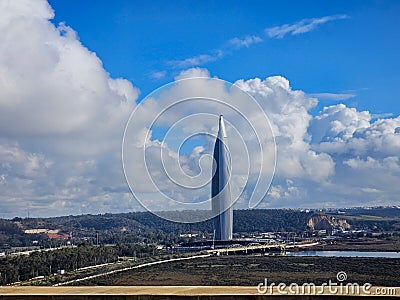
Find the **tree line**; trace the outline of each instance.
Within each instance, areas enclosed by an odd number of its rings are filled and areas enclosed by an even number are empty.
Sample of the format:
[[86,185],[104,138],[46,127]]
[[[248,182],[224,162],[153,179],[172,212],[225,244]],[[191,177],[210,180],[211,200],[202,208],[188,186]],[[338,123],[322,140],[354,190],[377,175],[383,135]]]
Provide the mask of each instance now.
[[8,256],[0,258],[0,285],[4,285],[16,282],[29,280],[38,276],[48,276],[54,274],[59,270],[72,271],[85,267],[107,263],[116,262],[120,257],[125,256],[141,258],[153,256],[157,253],[156,247],[152,245],[124,244],[119,244],[112,246],[104,246],[82,245],[75,247],[70,247],[49,251],[37,251],[33,252],[29,255],[22,255]]

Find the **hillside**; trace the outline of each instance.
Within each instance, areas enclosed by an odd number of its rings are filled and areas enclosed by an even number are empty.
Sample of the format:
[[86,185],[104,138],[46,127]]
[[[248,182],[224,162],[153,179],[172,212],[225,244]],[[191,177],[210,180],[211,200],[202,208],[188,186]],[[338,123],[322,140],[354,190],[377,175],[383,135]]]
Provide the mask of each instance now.
[[[50,241],[49,237],[59,236],[61,240],[72,236],[74,240],[91,244],[96,243],[98,238],[101,243],[174,243],[186,241],[189,233],[208,236],[212,234],[212,220],[190,224],[185,224],[168,221],[148,212],[131,212],[116,214],[90,215],[69,216],[46,218],[15,218],[11,220],[0,220],[0,248],[10,245],[15,246],[30,246],[34,240],[41,246],[48,246],[55,241]],[[322,212],[304,211],[289,209],[268,209],[234,210],[234,233],[243,234],[266,232],[295,232],[300,233],[309,229],[313,230],[324,229],[331,227],[337,227],[357,229],[358,228],[379,231],[400,231],[400,209],[393,207],[389,208],[355,209],[339,210]],[[207,211],[172,211],[163,213],[167,218],[180,213],[187,219],[197,219],[202,215],[207,214]],[[36,234],[26,234],[24,230],[46,229],[54,235],[44,233]]]

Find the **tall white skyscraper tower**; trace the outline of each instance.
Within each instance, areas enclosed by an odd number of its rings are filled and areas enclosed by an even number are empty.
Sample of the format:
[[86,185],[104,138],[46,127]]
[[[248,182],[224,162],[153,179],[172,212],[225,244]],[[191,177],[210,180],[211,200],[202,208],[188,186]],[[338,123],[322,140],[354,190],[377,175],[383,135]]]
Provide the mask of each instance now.
[[212,187],[212,211],[215,216],[213,220],[215,237],[215,240],[231,240],[233,232],[233,209],[231,201],[231,195],[229,182],[230,180],[230,172],[231,168],[230,163],[230,159],[227,141],[227,136],[223,117],[222,114],[219,118],[219,129],[217,138],[215,144],[213,158],[214,156]]

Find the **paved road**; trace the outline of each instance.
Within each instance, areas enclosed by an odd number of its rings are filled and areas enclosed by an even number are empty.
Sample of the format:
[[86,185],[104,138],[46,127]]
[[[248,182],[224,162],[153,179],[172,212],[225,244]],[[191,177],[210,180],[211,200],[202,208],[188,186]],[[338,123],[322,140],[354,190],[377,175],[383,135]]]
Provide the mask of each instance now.
[[98,277],[105,276],[130,270],[156,265],[170,262],[186,260],[190,260],[192,259],[209,257],[212,255],[210,254],[205,254],[203,255],[197,255],[188,257],[180,258],[176,258],[145,263],[139,265],[128,267],[121,269],[110,271],[98,274],[85,277],[69,281],[63,282],[53,285],[54,286],[61,286],[71,284],[77,282],[93,279]]

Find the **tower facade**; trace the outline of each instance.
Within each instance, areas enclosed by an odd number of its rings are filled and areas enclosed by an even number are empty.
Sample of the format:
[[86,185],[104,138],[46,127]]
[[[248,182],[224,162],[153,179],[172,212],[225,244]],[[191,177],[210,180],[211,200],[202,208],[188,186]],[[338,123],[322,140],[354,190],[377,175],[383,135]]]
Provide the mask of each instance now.
[[233,209],[231,201],[231,195],[229,182],[230,180],[230,172],[231,168],[230,163],[230,159],[227,141],[227,136],[223,117],[222,114],[219,118],[219,126],[218,135],[215,143],[213,156],[214,158],[213,168],[212,189],[211,193],[212,195],[212,211],[215,216],[213,220],[214,230],[214,236],[215,240],[231,240],[233,232]]

